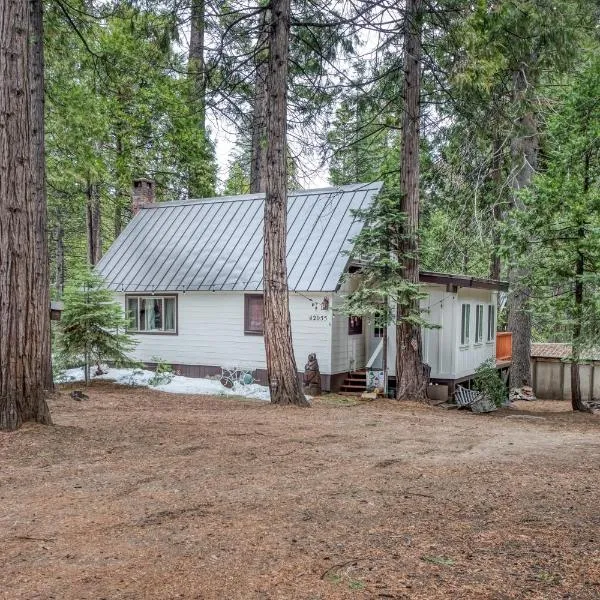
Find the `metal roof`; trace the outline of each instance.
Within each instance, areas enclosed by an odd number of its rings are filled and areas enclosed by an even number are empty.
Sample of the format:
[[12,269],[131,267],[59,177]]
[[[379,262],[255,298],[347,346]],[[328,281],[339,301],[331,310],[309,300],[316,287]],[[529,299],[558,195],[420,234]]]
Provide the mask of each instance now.
[[[124,292],[262,290],[262,274],[264,194],[247,195],[145,205],[123,231],[96,267],[111,289]],[[369,208],[382,186],[382,182],[368,184],[357,184],[321,189],[291,192],[288,198],[288,217],[287,260],[289,289],[301,291],[335,291],[347,264],[352,241],[364,225],[353,217],[352,210]]]

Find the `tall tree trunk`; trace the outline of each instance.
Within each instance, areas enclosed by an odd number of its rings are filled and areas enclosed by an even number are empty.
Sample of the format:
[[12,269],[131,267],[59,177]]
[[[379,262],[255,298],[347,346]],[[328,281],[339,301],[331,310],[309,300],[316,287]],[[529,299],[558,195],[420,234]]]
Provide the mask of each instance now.
[[[511,387],[519,387],[530,383],[531,317],[527,307],[531,291],[527,282],[529,278],[529,271],[525,266],[509,271],[509,281],[511,285],[511,292],[508,298],[508,331],[512,332],[513,347],[510,383]],[[514,202],[518,209],[524,210],[524,205],[519,195],[520,191],[530,185],[537,167],[539,147],[537,124],[535,114],[529,108],[519,120],[517,133],[512,142],[512,151],[514,164],[512,182]],[[514,75],[515,101],[524,103],[528,85],[527,68],[524,63]]]
[[2,120],[0,131],[0,430],[15,430],[25,421],[52,422],[45,398],[47,386],[51,383],[48,255],[46,241],[46,205],[44,176],[43,117],[43,70],[41,0],[0,0],[0,113]]
[[197,110],[198,125],[203,133],[205,133],[205,121],[206,81],[204,52],[205,40],[205,0],[192,0],[191,9],[190,36],[188,67],[194,84],[194,98]]
[[[32,173],[35,179],[36,185],[35,195],[39,204],[37,215],[38,221],[36,226],[37,238],[37,249],[36,254],[39,259],[36,263],[38,268],[37,278],[44,283],[39,292],[43,296],[40,301],[49,306],[50,300],[48,238],[47,231],[47,206],[45,160],[45,100],[44,67],[43,20],[43,0],[29,0],[31,25],[33,34],[31,46],[31,69],[32,133],[34,153],[32,165]],[[51,342],[50,327],[45,326],[41,329],[44,363],[42,374],[44,386],[47,390],[52,391],[54,387],[51,360]]]
[[290,18],[290,0],[272,0],[271,19],[269,31],[269,51],[267,81],[268,98],[266,120],[267,157],[264,227],[263,277],[264,285],[264,337],[271,402],[275,404],[293,404],[307,406],[308,402],[301,390],[293,349],[288,291],[286,255],[287,219],[287,86]]
[[[191,104],[196,118],[196,124],[202,133],[203,139],[206,140],[206,80],[205,57],[205,0],[191,0],[190,45],[189,43],[188,71],[193,83]],[[203,193],[202,185],[198,179],[198,174],[194,172],[194,168],[192,165],[188,174],[188,192],[191,197],[202,197]]]
[[122,189],[123,179],[123,166],[124,160],[123,156],[124,152],[121,132],[124,126],[120,121],[116,126],[117,131],[115,136],[116,140],[115,147],[115,151],[116,155],[115,159],[116,170],[115,174],[116,182],[114,208],[114,238],[116,239],[120,234],[123,228],[124,197],[126,197],[129,204],[129,194],[125,194]]
[[[577,411],[590,412],[589,408],[582,400],[580,381],[580,365],[582,338],[583,307],[584,291],[583,281],[585,265],[585,260],[582,247],[585,240],[585,230],[584,225],[580,223],[578,229],[578,244],[575,271],[574,304],[574,316],[572,350],[573,360],[571,366],[571,390],[572,410]],[[583,195],[587,196],[590,184],[589,177],[590,154],[587,151],[584,158],[584,172]]]
[[[403,56],[404,63],[402,147],[401,160],[401,203],[400,208],[405,215],[399,247],[399,259],[403,265],[404,278],[412,284],[419,284],[419,248],[418,237],[419,215],[419,159],[421,60],[422,0],[407,0],[405,16],[405,32]],[[405,303],[398,302],[396,331],[397,341],[397,357],[396,361],[397,399],[420,399],[424,397],[426,384],[423,371],[421,326],[412,322],[411,317],[419,312],[419,299],[413,299]]]
[[269,42],[269,25],[271,18],[271,9],[266,7],[262,13],[260,30],[255,51],[255,80],[254,101],[251,130],[252,135],[251,148],[250,193],[264,192],[266,188],[267,146],[267,138],[266,127],[268,96],[266,84],[269,70],[269,64],[266,58],[267,49]]
[[[571,397],[573,410],[578,411],[589,411],[582,399],[580,381],[581,334],[582,330],[583,308],[583,291],[584,257],[581,248],[578,247],[575,274],[575,282],[574,297],[575,305],[573,330],[572,353],[573,358],[570,371],[571,377]],[[579,243],[581,244],[585,236],[584,229],[581,225],[578,230]]]
[[[501,221],[502,214],[498,198],[496,198],[493,207],[493,220],[492,249],[490,265],[490,279],[499,280],[501,275],[501,261],[499,252],[500,242],[499,225]],[[501,189],[502,183],[502,164],[501,143],[499,138],[495,138],[493,144],[493,149],[491,175],[491,179],[493,186],[493,193],[497,195]]]
[[[65,277],[65,263],[64,240],[64,229],[61,222],[56,225],[55,232],[55,288],[59,296],[62,297],[64,291]],[[61,217],[59,214],[59,220]]]
[[88,241],[88,260],[91,265],[97,265],[102,256],[101,219],[100,200],[99,185],[90,179],[87,184],[86,195],[87,199],[86,206],[87,241]]

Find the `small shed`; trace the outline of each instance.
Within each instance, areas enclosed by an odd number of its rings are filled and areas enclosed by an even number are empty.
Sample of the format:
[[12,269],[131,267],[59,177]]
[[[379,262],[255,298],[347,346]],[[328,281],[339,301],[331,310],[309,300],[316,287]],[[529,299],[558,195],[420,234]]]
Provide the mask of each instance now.
[[[572,345],[567,343],[532,343],[531,348],[531,368],[534,392],[539,399],[571,400],[571,367]],[[595,398],[600,398],[600,352],[587,351],[583,358],[584,362],[580,366],[580,380],[582,399],[590,401]]]

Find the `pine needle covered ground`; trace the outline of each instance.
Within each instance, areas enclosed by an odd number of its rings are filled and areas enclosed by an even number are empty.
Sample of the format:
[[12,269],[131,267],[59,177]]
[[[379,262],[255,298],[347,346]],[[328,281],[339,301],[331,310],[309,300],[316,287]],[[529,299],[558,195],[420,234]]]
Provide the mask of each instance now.
[[317,400],[312,409],[282,408],[234,399],[175,395],[96,382],[88,389],[89,399],[76,403],[64,389],[51,403],[53,428],[27,424],[19,432],[0,435],[0,599],[273,599],[404,598],[425,599],[600,598],[600,476],[600,417],[562,412],[565,403],[535,403],[485,416],[385,401],[362,405],[333,397]]

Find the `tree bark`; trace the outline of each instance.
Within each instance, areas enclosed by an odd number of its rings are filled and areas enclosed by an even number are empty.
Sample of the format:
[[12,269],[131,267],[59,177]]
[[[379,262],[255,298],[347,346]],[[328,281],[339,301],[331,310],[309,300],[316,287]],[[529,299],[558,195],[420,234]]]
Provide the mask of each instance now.
[[197,106],[198,125],[203,133],[205,133],[205,111],[206,81],[204,51],[205,41],[205,0],[192,0],[191,9],[190,36],[188,67],[194,84],[194,99]]
[[254,101],[251,130],[252,135],[251,150],[250,193],[257,193],[264,192],[266,184],[267,152],[267,141],[266,126],[268,95],[266,86],[269,69],[269,64],[265,56],[269,42],[269,23],[271,19],[271,8],[265,8],[262,14],[260,30],[255,51],[255,80]]
[[0,430],[16,430],[25,420],[49,424],[51,420],[45,397],[51,382],[49,300],[49,274],[46,227],[46,205],[44,171],[42,4],[40,0],[0,0],[0,114],[2,118],[0,129]]
[[101,217],[100,200],[99,185],[89,179],[86,190],[87,203],[86,201],[86,208],[87,239],[88,243],[88,262],[92,265],[96,265],[102,257]]
[[[399,259],[403,266],[404,278],[411,283],[419,285],[419,245],[418,238],[419,216],[419,159],[421,60],[422,0],[407,0],[405,16],[405,32],[403,56],[404,62],[404,73],[403,92],[404,101],[402,134],[400,208],[405,215],[399,247]],[[397,349],[396,370],[398,399],[424,399],[426,382],[423,371],[421,326],[411,321],[410,317],[419,313],[419,299],[413,299],[407,303],[398,302],[396,323]]]
[[[31,62],[32,130],[34,153],[32,168],[36,187],[35,195],[39,204],[37,214],[38,222],[36,226],[37,238],[37,257],[38,277],[40,282],[44,282],[44,287],[39,290],[43,296],[40,300],[48,306],[50,301],[48,240],[47,229],[47,205],[45,159],[45,100],[44,67],[43,20],[43,0],[30,0],[29,5],[32,30],[33,34],[31,48],[32,58]],[[42,376],[45,389],[51,391],[54,387],[51,360],[51,340],[50,327],[44,327],[41,331],[43,337],[42,341],[44,362]]]
[[[508,299],[508,331],[512,332],[513,343],[510,382],[511,387],[520,387],[524,384],[530,385],[531,317],[527,307],[531,291],[527,283],[529,276],[529,269],[522,267],[509,271],[509,279],[511,290]],[[530,185],[537,167],[539,144],[536,117],[532,110],[527,110],[519,120],[517,133],[512,142],[514,169],[512,180],[514,202],[517,208],[521,210],[525,208],[518,192]],[[524,102],[528,84],[526,65],[523,64],[514,74],[515,101]]]
[[[122,132],[124,128],[123,123],[119,122],[116,127],[115,142],[116,164],[115,175],[116,182],[114,198],[114,240],[119,236],[123,228],[124,198],[127,198],[127,202],[130,206],[130,197],[129,193],[125,193],[122,187],[124,178],[123,169],[124,157],[123,158],[124,151],[121,131]],[[130,187],[132,182],[128,182]]]
[[[583,306],[583,286],[584,264],[584,257],[581,249],[578,249],[576,262],[575,279],[574,299],[575,303],[573,333],[572,351],[573,359],[571,365],[571,391],[572,409],[575,411],[581,411],[588,412],[588,408],[582,400],[580,381],[581,334],[582,330]],[[583,241],[584,235],[584,230],[581,226],[579,229],[579,242]]]
[[[573,329],[572,352],[573,358],[571,366],[571,391],[572,409],[575,411],[590,412],[589,408],[583,401],[581,393],[580,378],[580,365],[582,338],[582,326],[584,315],[583,309],[584,291],[583,279],[585,268],[585,259],[582,246],[585,240],[585,230],[584,225],[580,223],[578,229],[578,243],[575,270],[574,303],[574,320]],[[590,183],[589,177],[590,155],[587,151],[584,158],[584,172],[583,195],[587,196]]]
[[[196,120],[196,126],[200,129],[204,141],[206,141],[206,79],[205,56],[205,0],[192,0],[191,7],[190,40],[188,62],[188,71],[193,83],[191,104]],[[191,197],[202,197],[203,191],[198,180],[198,174],[193,171],[194,167],[190,167],[188,175],[188,192]]]
[[291,404],[307,406],[308,402],[301,389],[293,350],[287,276],[286,253],[287,221],[287,85],[290,15],[290,0],[272,0],[271,19],[269,30],[269,52],[267,82],[268,97],[266,119],[267,158],[264,222],[263,280],[264,284],[264,337],[271,402],[275,404]]
[[64,240],[64,229],[60,221],[55,228],[55,289],[59,296],[62,297],[64,291],[65,277],[65,263]]
[[[499,224],[501,221],[502,213],[497,197],[493,206],[493,214],[492,252],[490,264],[490,279],[499,280],[501,275],[501,261],[499,251],[500,243]],[[491,179],[493,186],[493,193],[498,194],[502,184],[502,164],[501,145],[500,140],[496,137],[493,144],[493,150],[491,174]]]

